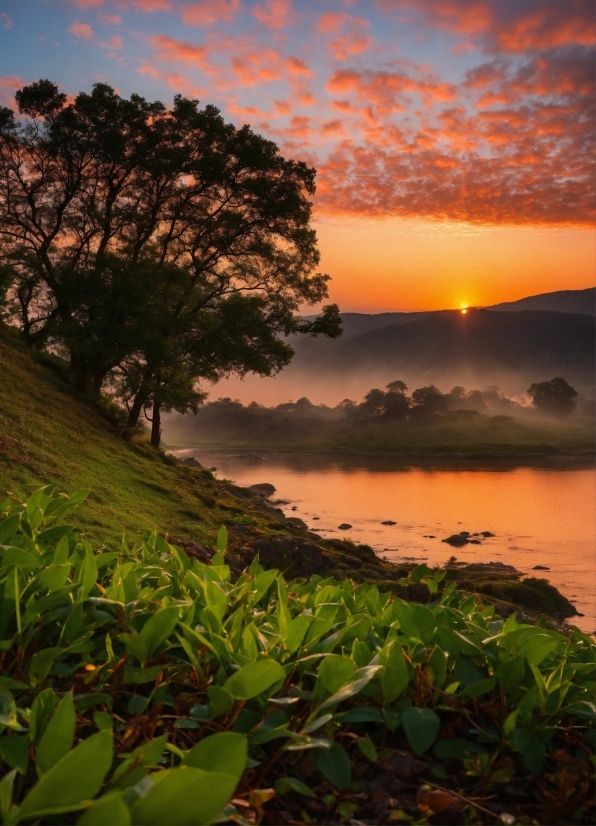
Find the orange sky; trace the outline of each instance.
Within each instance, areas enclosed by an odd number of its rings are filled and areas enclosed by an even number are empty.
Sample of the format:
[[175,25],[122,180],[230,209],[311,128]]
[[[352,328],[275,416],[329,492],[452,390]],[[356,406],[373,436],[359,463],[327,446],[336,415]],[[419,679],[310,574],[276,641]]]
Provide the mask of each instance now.
[[479,305],[484,306],[560,289],[580,289],[594,286],[596,269],[596,247],[594,231],[590,229],[519,227],[496,228],[449,223],[443,224],[401,219],[375,220],[343,219],[318,221],[317,229],[322,256],[321,269],[332,276],[330,296],[345,311],[376,312],[391,310],[429,310]]
[[13,0],[0,5],[0,106],[14,106],[14,89],[47,76],[69,93],[89,90],[94,82],[108,82],[126,96],[134,92],[169,103],[176,92],[217,106],[235,125],[245,124],[277,143],[285,155],[317,167],[316,222],[322,255],[321,270],[333,276],[329,297],[347,311],[413,310],[489,304],[553,290],[593,286],[596,272],[594,180],[595,94],[593,50],[596,42],[594,0],[141,0]]

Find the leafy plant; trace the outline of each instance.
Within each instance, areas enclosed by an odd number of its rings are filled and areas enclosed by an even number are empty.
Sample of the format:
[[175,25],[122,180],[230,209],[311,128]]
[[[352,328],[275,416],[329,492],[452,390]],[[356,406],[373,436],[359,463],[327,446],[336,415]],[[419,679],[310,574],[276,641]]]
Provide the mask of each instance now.
[[197,562],[153,532],[137,547],[93,550],[64,519],[85,497],[84,491],[67,498],[50,485],[35,492],[25,504],[11,497],[0,503],[0,758],[6,771],[0,785],[2,822],[13,824],[59,817],[62,823],[207,823],[222,819],[246,822],[234,800],[242,800],[258,821],[276,796],[296,795],[309,801],[313,784],[332,784],[326,807],[337,807],[338,817],[352,817],[355,804],[338,798],[354,786],[354,767],[363,760],[380,766],[396,748],[422,755],[438,778],[455,771],[462,783],[479,783],[483,792],[518,775],[555,777],[562,749],[573,750],[584,761],[593,750],[596,646],[579,630],[567,634],[502,618],[475,596],[465,596],[424,565],[412,571],[409,582],[426,585],[433,601],[424,606],[384,595],[374,586],[318,576],[286,582],[280,571],[263,569],[257,559],[235,582],[225,561],[226,529],[220,532],[211,566]]

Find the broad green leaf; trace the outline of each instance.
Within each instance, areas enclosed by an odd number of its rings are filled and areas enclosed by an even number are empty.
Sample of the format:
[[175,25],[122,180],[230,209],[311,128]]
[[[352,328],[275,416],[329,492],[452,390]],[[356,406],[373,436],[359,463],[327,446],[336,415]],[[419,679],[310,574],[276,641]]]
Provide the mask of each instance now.
[[98,568],[95,556],[90,548],[88,546],[85,551],[85,556],[80,570],[79,579],[81,586],[81,598],[86,597],[92,590],[97,580],[98,572]]
[[209,824],[221,811],[233,796],[238,780],[230,775],[217,772],[208,772],[203,770],[184,766],[153,776],[154,783],[147,793],[132,806],[132,823],[141,826],[183,826],[187,824]]
[[535,634],[521,641],[516,648],[516,653],[520,656],[525,658],[530,664],[539,665],[558,645],[559,641],[551,636],[546,634]]
[[522,657],[516,656],[499,664],[495,671],[495,675],[501,687],[504,691],[509,691],[515,687],[521,685],[523,681],[525,673],[525,662]]
[[228,540],[226,527],[223,524],[219,529],[216,542],[216,546],[217,550],[221,553],[225,552],[227,548],[227,542]]
[[27,736],[19,736],[15,734],[0,736],[0,758],[12,769],[17,769],[21,775],[26,775],[29,757],[29,744]]
[[354,696],[362,690],[382,667],[379,665],[377,666],[368,666],[355,672],[354,676],[357,678],[354,682],[350,683],[328,698],[318,707],[319,711],[327,707],[338,704]]
[[308,631],[310,625],[312,621],[312,617],[303,614],[296,617],[290,622],[286,632],[284,641],[289,653],[291,654],[295,653],[302,643]]
[[492,691],[495,688],[496,680],[493,676],[492,678],[485,679],[471,685],[461,692],[460,697],[465,697],[476,698]]
[[62,564],[52,564],[43,572],[40,578],[40,584],[48,588],[50,592],[54,591],[61,587],[67,582],[71,569],[70,564],[66,563]]
[[50,720],[57,702],[57,698],[54,692],[51,688],[47,688],[38,693],[32,705],[29,717],[29,735],[32,743],[37,744],[41,739]]
[[39,776],[43,775],[53,767],[72,747],[75,732],[76,718],[72,692],[69,691],[58,705],[36,749],[36,767]]
[[371,739],[367,737],[362,737],[364,738],[359,738],[356,742],[360,750],[371,762],[375,763],[378,759],[378,755],[377,750],[374,744]]
[[26,797],[19,810],[18,816],[19,820],[53,814],[58,814],[78,809],[84,801],[92,799],[100,789],[112,763],[113,751],[111,733],[104,731],[91,736],[67,754],[45,774],[41,777]]
[[524,762],[532,774],[537,775],[541,772],[544,760],[545,752],[545,747],[541,740],[534,734],[523,729],[514,729],[513,735],[513,739],[515,746],[522,755]]
[[208,771],[220,772],[234,776],[239,781],[245,769],[248,751],[247,739],[245,735],[232,732],[220,732],[205,738],[195,745],[188,753],[182,762],[183,765]]
[[13,698],[10,692],[5,687],[0,687],[0,725],[7,726],[14,726],[17,724],[16,711],[16,706]]
[[381,685],[383,697],[386,702],[393,702],[399,697],[408,685],[409,678],[407,665],[401,645],[397,641],[393,641],[390,645],[385,648],[381,654],[380,662],[383,666],[383,670],[381,674]]
[[180,612],[179,608],[175,606],[170,606],[161,609],[151,616],[145,624],[140,632],[140,636],[147,649],[148,659],[152,656],[156,650],[173,632],[177,624]]
[[405,711],[402,717],[402,723],[409,743],[413,751],[417,754],[422,754],[428,750],[434,742],[440,729],[440,720],[436,713],[430,709],[425,708],[412,707]]
[[257,696],[275,684],[285,680],[285,671],[276,661],[267,659],[245,665],[226,680],[223,687],[236,699],[247,700]]
[[38,652],[33,656],[29,665],[28,673],[31,684],[35,687],[40,684],[45,680],[54,661],[59,652],[60,648],[47,648]]
[[277,794],[282,795],[290,791],[295,792],[304,796],[312,797],[316,797],[315,793],[302,781],[293,777],[281,777],[276,782],[275,787]]
[[214,685],[207,688],[207,693],[209,700],[210,717],[215,717],[228,712],[233,708],[234,702],[234,697],[227,689],[221,686]]
[[130,826],[131,822],[131,816],[130,811],[124,800],[121,792],[112,792],[101,797],[90,806],[77,821],[77,826],[108,826]]
[[350,785],[351,779],[351,767],[349,758],[346,752],[338,743],[334,742],[329,749],[317,749],[314,751],[313,761],[315,765],[324,776],[328,780],[339,790],[344,790]]
[[41,558],[27,551],[17,547],[4,546],[0,546],[1,556],[0,568],[13,567],[17,567],[24,571],[31,571],[41,567],[42,563]]
[[351,658],[338,655],[332,655],[325,658],[319,666],[317,680],[314,693],[314,700],[317,705],[321,702],[328,696],[335,693],[342,687],[351,680],[356,670],[355,664]]
[[3,823],[7,823],[9,820],[9,814],[12,802],[14,781],[17,773],[16,769],[13,770],[5,774],[0,781],[0,814]]

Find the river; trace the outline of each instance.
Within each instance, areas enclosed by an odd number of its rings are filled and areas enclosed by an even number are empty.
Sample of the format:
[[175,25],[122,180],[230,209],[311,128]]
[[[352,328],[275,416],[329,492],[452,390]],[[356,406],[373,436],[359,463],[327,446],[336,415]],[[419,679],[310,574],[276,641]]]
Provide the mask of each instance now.
[[[216,475],[243,485],[270,481],[276,488],[275,498],[289,500],[289,504],[282,506],[287,516],[298,516],[323,537],[339,537],[371,545],[378,554],[392,561],[408,559],[442,565],[454,554],[460,561],[505,562],[533,576],[545,577],[563,593],[582,615],[568,620],[590,634],[596,630],[596,476],[594,466],[572,467],[559,465],[518,467],[504,465],[487,467],[407,466],[389,458],[295,454],[260,454],[256,456],[232,456],[217,452],[186,450],[178,453],[184,456],[195,455],[203,465],[217,467]],[[472,532],[490,531],[495,534],[480,544],[454,548],[440,540],[463,529]],[[351,524],[350,530],[338,530],[341,523]],[[533,570],[536,565],[544,566],[550,570]],[[382,525],[389,519],[396,525]]]

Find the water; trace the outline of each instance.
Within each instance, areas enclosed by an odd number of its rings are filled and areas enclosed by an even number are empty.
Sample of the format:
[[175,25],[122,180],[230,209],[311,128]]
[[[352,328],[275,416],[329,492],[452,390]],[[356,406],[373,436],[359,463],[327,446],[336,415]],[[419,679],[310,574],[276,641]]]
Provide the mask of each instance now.
[[[294,455],[266,455],[259,458],[224,456],[219,453],[184,451],[183,455],[195,455],[206,466],[216,465],[218,477],[230,479],[241,485],[270,481],[278,490],[273,498],[290,499],[290,504],[282,507],[287,515],[298,516],[322,536],[346,538],[370,545],[381,555],[394,562],[409,558],[443,565],[452,554],[462,561],[502,561],[534,576],[545,577],[563,593],[584,616],[571,618],[569,622],[590,633],[596,630],[596,473],[593,467],[499,467],[483,468],[409,467],[388,459]],[[496,536],[476,545],[454,548],[440,540],[460,530],[493,532]],[[352,524],[350,531],[338,530],[340,523]],[[545,565],[549,571],[532,571],[535,565]],[[390,527],[380,524],[386,519],[397,522]]]

